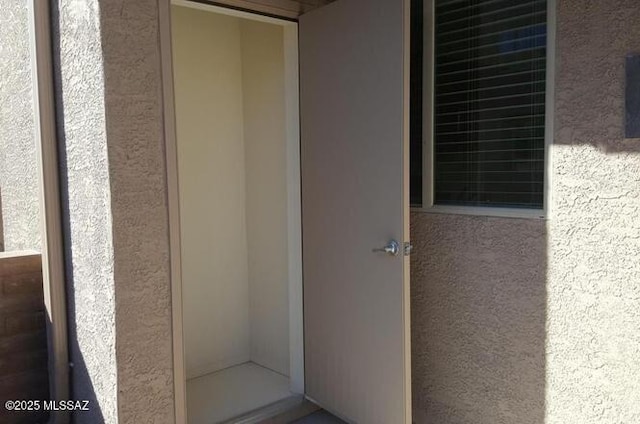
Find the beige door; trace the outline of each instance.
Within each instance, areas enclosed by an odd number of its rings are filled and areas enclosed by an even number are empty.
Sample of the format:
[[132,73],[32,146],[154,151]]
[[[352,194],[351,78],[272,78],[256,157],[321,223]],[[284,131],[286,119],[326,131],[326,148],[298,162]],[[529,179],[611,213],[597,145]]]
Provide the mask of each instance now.
[[[326,409],[350,422],[365,424],[407,424],[411,422],[410,389],[409,296],[408,256],[404,255],[403,243],[408,241],[408,64],[406,52],[408,47],[408,7],[403,0],[339,0],[334,3],[302,16],[300,20],[300,52],[304,292],[305,378],[307,396]],[[393,239],[399,243],[398,255],[394,255],[390,243]],[[372,250],[387,246],[389,252]]]

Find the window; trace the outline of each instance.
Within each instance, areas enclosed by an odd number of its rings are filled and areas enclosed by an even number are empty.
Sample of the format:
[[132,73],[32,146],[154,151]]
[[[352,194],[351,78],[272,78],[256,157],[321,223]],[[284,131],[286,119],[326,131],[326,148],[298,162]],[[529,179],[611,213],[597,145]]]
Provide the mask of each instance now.
[[[413,50],[413,69],[424,62],[421,78],[413,78],[412,105],[416,105],[416,93],[423,93],[422,123],[412,118],[412,154],[422,155],[414,146],[423,144],[420,135],[425,134],[426,161],[412,168],[413,181],[420,175],[420,184],[424,180],[424,187],[412,187],[412,202],[423,206],[515,208],[541,210],[544,206],[547,63],[547,0],[435,0],[425,3],[424,28],[428,31],[425,35],[424,61],[419,59],[420,51]],[[421,24],[413,19],[413,37],[422,36]]]

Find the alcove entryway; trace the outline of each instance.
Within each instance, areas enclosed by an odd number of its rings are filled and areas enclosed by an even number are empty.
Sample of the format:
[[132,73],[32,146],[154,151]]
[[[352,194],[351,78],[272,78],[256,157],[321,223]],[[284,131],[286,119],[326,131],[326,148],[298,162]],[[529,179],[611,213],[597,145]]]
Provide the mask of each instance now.
[[179,235],[179,250],[173,241],[173,264],[180,277],[174,279],[174,343],[178,415],[184,409],[189,424],[234,423],[261,423],[311,404],[324,409],[305,418],[310,423],[337,417],[349,423],[386,424],[411,423],[409,320],[408,59],[408,11],[404,0],[341,0],[302,15],[297,22],[186,0],[172,1],[170,47],[164,42],[164,52],[171,51],[172,96],[167,97],[168,119],[175,119],[175,141],[168,144],[170,186],[173,233]]

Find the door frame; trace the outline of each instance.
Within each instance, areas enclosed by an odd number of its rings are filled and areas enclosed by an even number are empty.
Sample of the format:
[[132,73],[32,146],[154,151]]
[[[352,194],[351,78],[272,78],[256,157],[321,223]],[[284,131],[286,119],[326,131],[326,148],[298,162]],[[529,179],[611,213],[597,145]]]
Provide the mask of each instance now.
[[183,319],[181,241],[178,162],[171,26],[171,4],[283,26],[284,44],[285,113],[287,168],[287,212],[288,240],[289,314],[290,392],[303,395],[305,391],[304,378],[303,290],[302,275],[302,235],[301,212],[299,88],[298,49],[298,25],[296,20],[275,17],[227,7],[187,0],[159,0],[159,22],[162,92],[167,186],[167,197],[169,224],[172,338],[175,418],[177,423],[187,423],[186,394],[186,372],[184,348]]
[[[41,215],[40,220],[40,232],[42,239],[41,256],[44,302],[47,318],[47,339],[50,400],[60,402],[70,400],[70,373],[69,362],[67,301],[66,292],[62,209],[60,199],[60,184],[56,114],[50,2],[45,1],[29,0],[27,4],[30,64],[32,73],[33,103],[36,149],[36,160],[38,168],[38,201]],[[64,424],[70,421],[70,412],[62,410],[51,411],[48,424]]]

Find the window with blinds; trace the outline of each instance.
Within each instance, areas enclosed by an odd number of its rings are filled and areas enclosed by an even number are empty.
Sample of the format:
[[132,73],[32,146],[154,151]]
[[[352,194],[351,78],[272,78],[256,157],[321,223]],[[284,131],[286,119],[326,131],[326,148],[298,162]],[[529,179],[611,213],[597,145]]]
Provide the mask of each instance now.
[[435,59],[434,64],[434,119],[433,148],[434,204],[542,209],[544,196],[545,140],[545,111],[547,8],[546,0],[434,0]]

